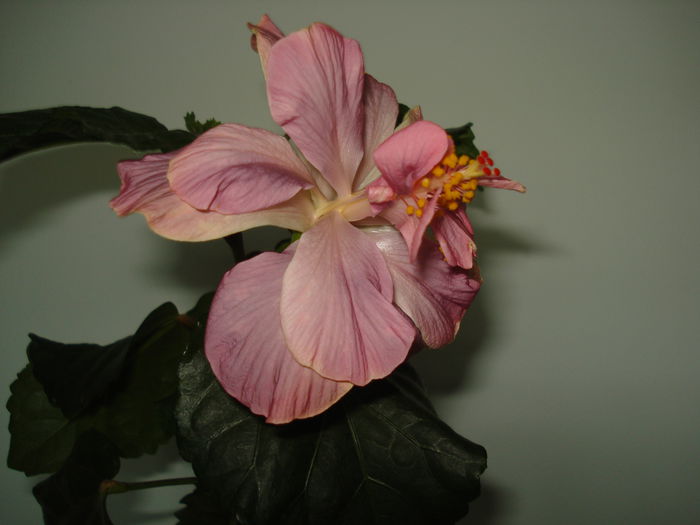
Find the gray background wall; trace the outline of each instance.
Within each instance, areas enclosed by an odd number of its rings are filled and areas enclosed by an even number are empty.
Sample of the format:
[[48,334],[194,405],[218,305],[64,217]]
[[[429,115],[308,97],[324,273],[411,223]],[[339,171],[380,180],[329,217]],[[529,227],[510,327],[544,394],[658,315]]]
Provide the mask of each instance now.
[[[246,24],[268,11],[286,32],[320,19],[362,42],[368,71],[394,87],[403,102],[422,105],[426,117],[449,127],[474,120],[479,145],[489,149],[505,173],[529,186],[527,195],[491,191],[479,198],[473,211],[485,284],[455,344],[416,359],[440,413],[456,430],[487,447],[491,459],[469,524],[699,524],[698,301],[699,91],[700,5],[697,1],[406,1],[200,2],[172,1],[52,2],[4,0],[0,5],[0,112],[69,104],[123,107],[153,115],[170,127],[181,127],[184,112],[274,129],[268,113],[257,57],[249,50]],[[184,310],[216,283],[230,261],[223,242],[191,245],[169,242],[150,233],[139,216],[118,221],[105,203],[119,190],[114,162],[137,155],[124,147],[82,144],[28,155],[0,166],[0,260],[3,405],[12,379],[24,364],[27,331],[63,341],[109,342],[132,331],[149,310],[168,299]],[[168,515],[186,489],[161,490],[111,498],[116,523],[170,523]],[[13,524],[38,523],[40,514],[29,489],[37,481],[5,468],[1,472],[0,521]],[[188,473],[168,446],[155,457],[125,464],[122,479],[144,479]],[[265,247],[276,233],[248,234],[245,241]],[[1,453],[5,456],[10,436],[3,430]]]

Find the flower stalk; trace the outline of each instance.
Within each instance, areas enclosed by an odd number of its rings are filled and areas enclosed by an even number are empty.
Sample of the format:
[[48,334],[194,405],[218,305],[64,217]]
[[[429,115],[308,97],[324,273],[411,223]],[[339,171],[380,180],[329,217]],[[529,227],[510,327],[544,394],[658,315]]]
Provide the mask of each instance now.
[[197,477],[182,477],[180,478],[171,478],[139,482],[126,482],[114,480],[104,480],[100,487],[100,492],[105,495],[114,494],[118,494],[132,491],[169,486],[186,485],[197,484]]

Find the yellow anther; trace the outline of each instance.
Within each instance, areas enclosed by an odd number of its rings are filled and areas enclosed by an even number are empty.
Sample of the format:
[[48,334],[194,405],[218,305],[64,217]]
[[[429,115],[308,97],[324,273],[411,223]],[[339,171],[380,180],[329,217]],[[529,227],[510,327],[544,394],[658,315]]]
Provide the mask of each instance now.
[[469,190],[471,191],[466,191],[464,194],[464,196],[471,200],[472,199],[473,199],[475,195],[474,191],[473,191]]
[[444,157],[442,163],[450,168],[452,168],[456,167],[458,159],[456,155],[452,153]]
[[463,178],[463,174],[459,172],[457,172],[451,176],[450,181],[451,184],[455,185],[459,184],[462,180]]
[[427,178],[423,178],[421,181],[421,186],[425,188],[429,187],[430,183],[430,180]]
[[471,186],[470,182],[463,182],[460,184],[460,188],[465,190],[471,188]]
[[453,201],[448,204],[448,208],[450,211],[454,211],[458,209],[459,205],[458,203]]
[[415,209],[414,207],[409,205],[409,206],[406,207],[406,212],[408,215],[412,215],[414,213]]
[[431,172],[434,176],[439,177],[445,174],[445,170],[441,167],[439,166],[435,166],[431,171]]
[[449,194],[450,201],[451,200],[458,200],[460,197],[461,196],[459,192],[457,191],[451,191]]
[[415,212],[416,217],[421,218],[423,214],[423,210],[421,209],[417,209]]
[[463,203],[467,203],[471,202],[472,199],[469,198],[465,195],[463,195],[461,200]]
[[469,160],[469,157],[466,155],[461,155],[458,160],[458,164],[461,166],[466,166]]
[[452,190],[452,186],[454,186],[449,182],[448,182],[443,185],[443,191],[444,193],[448,193]]
[[475,190],[478,186],[478,181],[475,179],[471,179],[470,184],[470,188],[468,189]]
[[426,202],[424,198],[420,198],[417,200],[417,204],[419,208],[423,208],[425,206]]

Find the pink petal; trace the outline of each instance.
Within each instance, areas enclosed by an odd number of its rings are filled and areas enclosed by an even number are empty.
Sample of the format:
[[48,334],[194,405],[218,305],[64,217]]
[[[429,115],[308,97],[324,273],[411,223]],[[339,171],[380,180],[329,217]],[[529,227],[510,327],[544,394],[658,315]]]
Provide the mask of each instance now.
[[[367,188],[367,195],[373,215],[377,215],[392,205],[398,196],[394,190],[384,178],[380,177],[372,182]],[[405,204],[402,209],[405,211]]]
[[370,239],[335,212],[323,217],[311,230],[303,234],[283,280],[281,306],[283,330],[290,350],[298,362],[313,369],[325,377],[340,381],[349,381],[357,385],[364,385],[373,379],[385,377],[405,359],[416,333],[410,321],[393,304],[393,286],[387,265],[380,251]]
[[172,189],[186,202],[197,209],[228,214],[249,212],[264,209],[288,200],[302,189],[307,189],[314,186],[302,163],[294,153],[287,140],[268,131],[235,124],[223,124],[206,132],[185,148],[171,161],[168,176]]
[[438,198],[434,197],[428,201],[423,209],[423,214],[419,219],[415,215],[411,216],[401,225],[398,228],[405,240],[408,247],[410,260],[415,260],[423,240],[424,235],[435,214],[437,208]]
[[183,202],[171,189],[166,176],[169,162],[179,152],[173,152],[166,154],[147,155],[143,159],[123,161],[118,164],[118,170],[122,183],[119,195],[109,203],[117,214],[121,216],[136,212],[143,213],[153,231],[164,237],[181,241],[203,241],[220,238],[233,233],[259,226],[272,225],[302,231],[310,228],[313,217],[313,208],[306,192],[299,193],[288,201],[262,211],[236,215],[224,215],[214,212],[201,212]]
[[[415,260],[422,242],[425,233],[437,210],[438,198],[429,199],[423,209],[423,215],[419,218],[414,214],[409,216],[406,212],[407,204],[402,200],[395,200],[388,205],[380,212],[378,216],[386,220],[397,228],[404,238],[409,250],[409,254],[411,261]],[[376,206],[381,208],[381,204]]]
[[440,217],[435,218],[432,224],[433,231],[443,251],[447,263],[453,266],[457,266],[467,269],[472,268],[476,247],[472,238],[473,230],[464,210],[459,210],[452,212],[447,212]]
[[427,121],[418,121],[395,133],[380,145],[374,154],[374,159],[383,176],[399,195],[407,195],[411,193],[415,181],[427,174],[443,157],[448,147],[448,137],[444,130],[434,123]]
[[499,175],[500,176],[482,176],[477,179],[480,186],[484,186],[517,191],[522,193],[526,192],[526,188],[522,184]]
[[424,243],[414,263],[410,262],[407,247],[401,235],[390,227],[363,229],[384,253],[394,284],[395,302],[412,320],[418,329],[426,345],[432,348],[437,348],[452,341],[457,331],[462,316],[473,300],[480,287],[480,279],[461,269],[450,267],[443,259],[435,244],[431,242]]
[[416,106],[410,109],[404,116],[402,121],[398,125],[395,130],[396,131],[401,130],[418,121],[424,120],[423,119],[421,106]]
[[395,94],[391,87],[376,80],[371,75],[365,74],[365,80],[363,98],[365,113],[363,140],[364,144],[364,156],[357,172],[353,186],[355,191],[361,189],[373,180],[377,179],[380,175],[374,164],[373,154],[377,147],[393,133],[398,113],[398,105]]
[[273,44],[278,40],[284,36],[281,30],[275,25],[266,13],[261,18],[257,25],[248,24],[248,27],[252,33],[251,38],[251,46],[254,51],[258,52],[263,70],[263,74],[267,77],[267,62],[270,50]]
[[252,412],[265,416],[268,423],[285,423],[294,419],[310,417],[324,411],[351,389],[352,384],[325,379],[312,370],[301,366],[293,359],[286,346],[280,324],[280,295],[283,274],[292,258],[291,254],[267,252],[238,264],[224,276],[213,301],[206,329],[205,350],[215,375],[228,393],[250,408]]
[[282,127],[297,145],[303,154],[322,174],[341,197],[351,193],[353,179],[363,155],[363,108],[362,101],[364,77],[363,57],[358,42],[345,38],[332,28],[323,24],[316,23],[305,29],[294,33],[278,41],[270,51],[268,62],[268,78],[267,89],[270,108],[273,119]]

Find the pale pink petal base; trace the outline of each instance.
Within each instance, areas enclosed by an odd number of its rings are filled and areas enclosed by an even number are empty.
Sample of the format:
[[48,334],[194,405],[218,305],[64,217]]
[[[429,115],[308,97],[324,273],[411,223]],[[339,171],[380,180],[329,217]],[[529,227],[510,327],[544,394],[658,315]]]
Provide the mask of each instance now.
[[327,378],[351,382],[363,386],[373,379],[385,377],[405,359],[415,336],[413,324],[393,305],[393,286],[391,276],[381,252],[368,237],[335,212],[331,212],[301,236],[293,259],[284,275],[281,303],[282,326],[289,347],[296,360]]
[[217,378],[228,393],[250,408],[252,412],[265,416],[268,423],[285,423],[295,419],[310,417],[324,411],[351,389],[352,384],[325,379],[312,370],[301,366],[293,359],[286,346],[281,329],[279,309],[282,278],[292,257],[289,253],[280,254],[267,252],[252,259],[240,263],[225,275],[218,289],[212,305],[207,325],[205,341],[206,354]]
[[301,192],[288,201],[262,211],[236,215],[225,215],[214,212],[202,212],[183,202],[171,189],[166,176],[169,162],[178,152],[149,155],[140,160],[127,160],[119,163],[118,170],[122,183],[120,194],[109,203],[117,214],[122,216],[137,212],[143,214],[152,230],[163,237],[180,241],[204,241],[221,238],[230,234],[256,227],[268,225],[303,231],[311,227],[313,216],[313,208],[307,192]]
[[171,187],[183,201],[202,211],[215,211],[227,214],[251,212],[267,208],[288,200],[301,190],[311,188],[313,183],[303,164],[293,151],[287,140],[268,131],[235,124],[223,124],[204,133],[191,144],[182,149],[171,161],[168,174]]
[[315,23],[308,28],[294,33],[277,41],[270,51],[267,63],[267,87],[269,104],[272,117],[288,134],[304,155],[322,174],[341,197],[351,194],[353,179],[363,155],[363,107],[362,103],[364,76],[363,58],[358,42],[344,37],[332,28],[323,24]]
[[424,242],[414,262],[410,261],[407,247],[401,235],[391,228],[368,228],[363,230],[377,245],[385,256],[394,284],[395,302],[411,319],[418,329],[425,344],[432,348],[438,348],[452,341],[457,331],[461,318],[475,297],[480,287],[480,279],[459,268],[452,268],[444,261],[435,244],[429,241]]

